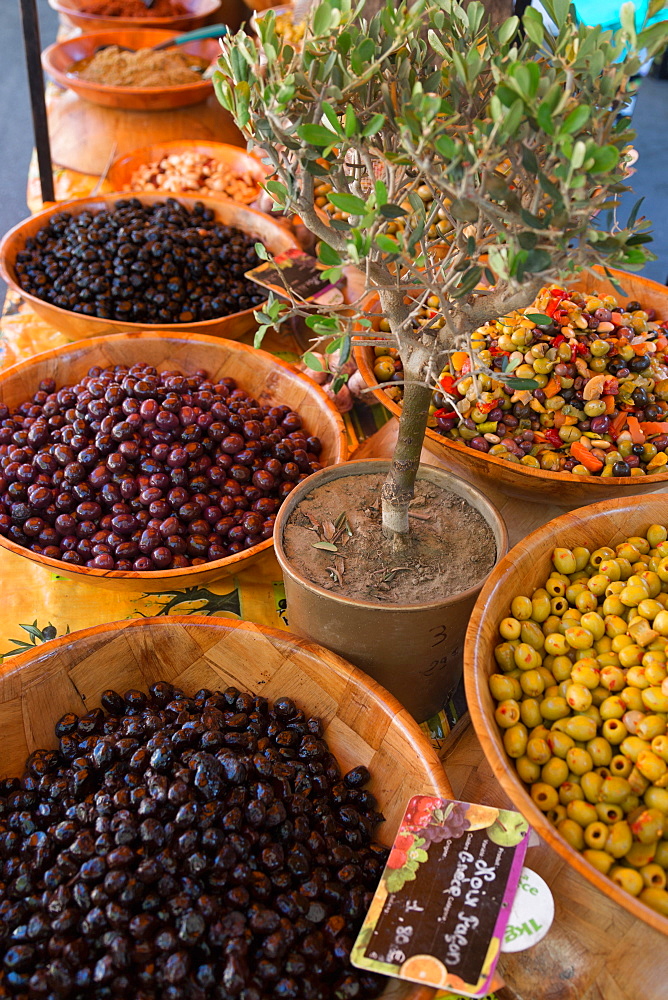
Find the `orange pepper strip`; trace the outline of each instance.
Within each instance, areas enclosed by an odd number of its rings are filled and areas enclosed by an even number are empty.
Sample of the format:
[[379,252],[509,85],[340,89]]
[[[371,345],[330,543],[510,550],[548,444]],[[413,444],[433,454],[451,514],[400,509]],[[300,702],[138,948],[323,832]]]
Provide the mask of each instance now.
[[561,386],[560,380],[553,375],[543,389],[543,390],[547,398],[551,398],[560,392]]
[[668,421],[659,422],[653,421],[639,423],[639,426],[645,435],[649,435],[664,434],[668,433]]
[[611,414],[615,408],[615,395],[609,394],[602,397],[605,404],[605,414]]
[[633,444],[643,444],[645,441],[645,434],[636,416],[629,414],[628,419],[628,427],[631,434]]
[[560,411],[556,411],[554,417],[554,427],[558,429],[566,424],[566,416]]
[[665,351],[668,347],[668,337],[662,334],[656,339],[655,343],[658,351]]
[[570,455],[591,472],[599,472],[603,467],[603,462],[593,454],[583,445],[579,441],[575,441],[570,446]]
[[628,417],[627,411],[621,411],[616,418],[615,417],[610,426],[610,433],[615,438],[623,429]]

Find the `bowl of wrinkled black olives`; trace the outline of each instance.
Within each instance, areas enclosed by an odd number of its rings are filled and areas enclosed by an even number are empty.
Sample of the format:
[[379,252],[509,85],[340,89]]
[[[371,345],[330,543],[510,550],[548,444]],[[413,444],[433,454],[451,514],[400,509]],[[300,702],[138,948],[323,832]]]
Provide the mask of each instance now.
[[216,998],[322,1000],[400,996],[415,1000],[424,988],[387,981],[352,968],[349,956],[410,795],[452,796],[439,760],[418,725],[390,694],[357,669],[326,650],[285,633],[247,623],[184,617],[127,621],[90,628],[53,641],[0,667],[0,723],[4,737],[0,773],[0,879],[9,890],[0,897],[0,992],[4,996],[87,998]]
[[320,387],[290,365],[269,354],[238,342],[192,334],[145,333],[87,339],[49,351],[0,372],[0,545],[55,572],[88,583],[141,593],[197,585],[238,572],[272,548],[275,514],[292,488],[312,472],[347,459],[347,439],[341,416]]
[[19,292],[39,316],[73,339],[146,329],[201,332],[237,339],[257,326],[253,313],[267,299],[264,290],[244,276],[260,263],[254,248],[259,241],[274,255],[299,246],[288,228],[261,212],[230,200],[179,195],[178,200],[156,193],[102,195],[68,202],[43,210],[15,227],[0,242],[0,275],[14,291]]

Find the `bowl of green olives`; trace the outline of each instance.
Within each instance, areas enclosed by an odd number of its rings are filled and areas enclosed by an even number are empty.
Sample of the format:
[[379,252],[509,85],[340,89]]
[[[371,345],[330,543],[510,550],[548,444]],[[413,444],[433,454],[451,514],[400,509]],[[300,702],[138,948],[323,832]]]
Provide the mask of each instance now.
[[[470,360],[466,351],[454,351],[435,391],[424,445],[461,476],[473,474],[509,495],[528,500],[576,507],[612,496],[629,496],[653,490],[668,481],[668,316],[665,287],[649,280],[618,272],[613,276],[625,291],[624,298],[605,277],[586,274],[566,287],[546,286],[531,307],[486,325],[472,335],[473,351],[490,374],[478,376],[478,393],[469,374]],[[403,370],[396,349],[368,346],[354,350],[359,370],[376,399],[397,418],[401,412]],[[535,388],[518,390],[493,376],[497,373],[531,380]],[[381,334],[386,328],[386,321],[376,315],[374,325]],[[430,318],[429,302],[424,307],[426,321]]]
[[578,876],[644,924],[642,930],[668,935],[668,506],[665,497],[608,500],[561,516],[526,537],[497,565],[482,590],[469,624],[464,651],[466,694],[473,724],[496,780],[540,836]]

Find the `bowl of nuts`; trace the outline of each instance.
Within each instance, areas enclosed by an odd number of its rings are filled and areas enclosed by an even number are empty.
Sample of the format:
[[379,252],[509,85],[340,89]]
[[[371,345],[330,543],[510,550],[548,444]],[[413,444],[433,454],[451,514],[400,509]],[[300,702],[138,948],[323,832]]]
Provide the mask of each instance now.
[[[234,996],[380,997],[416,1000],[425,990],[354,970],[348,956],[382,871],[408,799],[415,794],[450,797],[451,789],[438,759],[418,725],[390,694],[335,654],[285,633],[247,623],[185,617],[117,622],[74,633],[0,666],[0,722],[7,735],[0,770],[0,798],[6,814],[22,809],[20,830],[6,838],[0,869],[14,891],[0,903],[6,935],[0,943],[0,989],[32,996],[43,995],[58,968],[59,986],[93,998],[124,993],[129,996],[216,996],[215,985],[224,982]],[[27,896],[33,901],[29,937],[23,920]],[[32,833],[47,825],[57,833]]]
[[288,228],[262,213],[232,200],[181,196],[176,200],[153,192],[129,196],[105,195],[63,203],[41,211],[9,231],[0,244],[0,276],[27,301],[38,315],[73,339],[151,329],[169,332],[188,331],[238,338],[257,327],[253,314],[267,298],[262,289],[243,276],[259,263],[254,246],[261,241],[273,255],[299,246]]
[[619,972],[619,939],[624,935],[626,955],[638,955],[641,947],[649,959],[634,964],[631,994],[659,1000],[668,970],[666,939],[668,932],[668,786],[668,684],[665,679],[668,633],[668,502],[661,496],[608,500],[561,516],[528,535],[497,565],[484,585],[470,619],[464,650],[466,697],[475,730],[495,779],[541,838],[558,855],[544,858],[552,879],[567,880],[569,899],[585,901],[587,914],[576,930],[580,944],[604,911],[607,930],[596,959]]
[[207,197],[223,197],[245,204],[253,203],[261,194],[261,186],[267,175],[267,170],[259,160],[238,147],[216,142],[174,140],[143,147],[115,159],[108,172],[107,181],[112,191],[156,191],[165,194],[196,192]]
[[222,5],[222,0],[155,0],[149,8],[142,0],[49,0],[49,6],[84,33],[121,28],[159,28],[182,32],[193,30],[215,21]]
[[[491,374],[481,376],[479,400],[468,374],[469,358],[465,351],[456,352],[438,381],[424,445],[460,475],[474,475],[508,495],[527,500],[576,507],[612,496],[628,496],[652,491],[668,483],[668,304],[665,287],[642,277],[612,271],[613,280],[626,292],[623,297],[606,277],[587,273],[564,287],[544,288],[534,305],[473,333],[473,347]],[[355,356],[361,375],[379,402],[398,418],[401,408],[401,364],[393,348],[356,347]],[[517,391],[493,377],[496,370],[530,379],[535,388]],[[382,336],[383,320],[374,309],[373,324]]]
[[105,587],[141,593],[199,584],[237,573],[272,548],[275,513],[293,487],[314,470],[347,460],[347,440],[340,414],[321,389],[293,367],[264,352],[235,342],[204,336],[142,333],[91,339],[49,351],[0,372],[0,545],[55,572]]

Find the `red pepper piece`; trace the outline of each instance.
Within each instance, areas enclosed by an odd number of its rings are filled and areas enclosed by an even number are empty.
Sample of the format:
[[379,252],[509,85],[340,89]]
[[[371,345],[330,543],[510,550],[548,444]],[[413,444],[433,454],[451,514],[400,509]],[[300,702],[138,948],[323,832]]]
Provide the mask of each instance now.
[[562,343],[564,343],[566,339],[564,335],[560,333],[555,336],[552,340],[552,347],[558,347]]
[[554,428],[548,428],[543,432],[547,440],[557,448],[561,448],[564,443],[560,436],[558,431]]
[[619,383],[617,379],[613,377],[609,377],[611,378],[606,378],[603,384],[602,395],[614,395],[618,394],[619,390]]
[[454,377],[450,375],[445,375],[439,380],[439,384],[442,389],[447,393],[452,393],[455,388],[456,381]]

